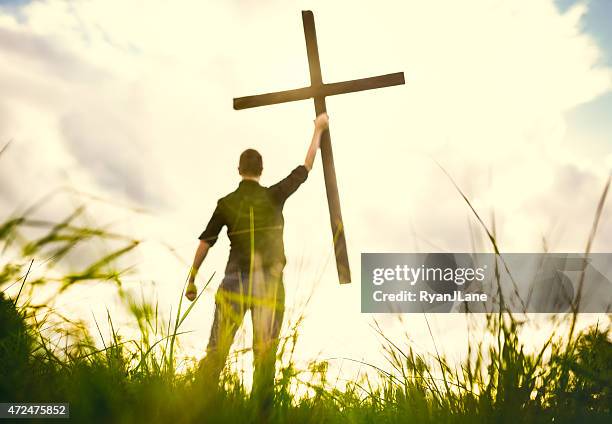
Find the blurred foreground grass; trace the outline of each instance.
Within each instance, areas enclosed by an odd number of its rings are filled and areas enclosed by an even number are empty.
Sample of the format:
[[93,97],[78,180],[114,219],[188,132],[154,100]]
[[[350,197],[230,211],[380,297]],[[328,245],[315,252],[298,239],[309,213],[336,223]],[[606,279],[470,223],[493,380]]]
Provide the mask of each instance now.
[[[193,367],[178,373],[175,353],[183,321],[191,310],[187,308],[162,321],[155,306],[124,298],[140,331],[140,336],[133,339],[122,339],[108,314],[109,335],[104,335],[96,322],[102,346],[96,343],[83,324],[70,321],[44,303],[32,304],[32,291],[50,284],[54,287],[53,298],[75,284],[91,280],[115,283],[121,292],[122,272],[114,270],[114,262],[138,246],[138,242],[100,229],[83,227],[76,224],[81,208],[61,222],[55,223],[30,219],[28,215],[8,220],[0,225],[0,239],[3,255],[0,271],[0,365],[0,401],[70,402],[71,421],[87,423],[124,423],[259,422],[262,417],[239,376],[229,371],[224,372],[220,391],[205,382],[196,383]],[[495,422],[548,423],[611,423],[612,387],[612,347],[609,323],[582,331],[574,331],[575,313],[556,318],[567,321],[566,334],[552,332],[543,346],[525,348],[519,337],[522,321],[508,313],[487,315],[486,319],[489,343],[481,342],[470,347],[467,357],[460,364],[452,364],[437,352],[429,357],[399,347],[403,342],[390,340],[380,327],[376,329],[382,341],[381,350],[388,358],[388,368],[374,368],[379,378],[360,377],[340,389],[326,379],[327,362],[316,362],[307,370],[299,370],[291,358],[299,333],[299,321],[290,331],[290,336],[282,340],[278,357],[275,405],[268,421],[294,423],[424,423],[491,423]],[[116,248],[71,273],[61,274],[56,270],[35,278],[28,275],[34,257],[55,264],[81,244],[95,239],[112,240]],[[25,236],[32,227],[38,230],[38,237]],[[15,260],[6,261],[8,251]]]

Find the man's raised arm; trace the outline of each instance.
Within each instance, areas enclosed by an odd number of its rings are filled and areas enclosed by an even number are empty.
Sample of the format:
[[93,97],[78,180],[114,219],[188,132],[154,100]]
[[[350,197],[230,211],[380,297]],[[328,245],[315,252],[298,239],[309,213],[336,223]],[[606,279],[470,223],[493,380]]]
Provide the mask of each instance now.
[[315,127],[310,145],[308,149],[304,163],[293,170],[287,177],[275,184],[269,187],[269,190],[279,204],[283,204],[289,196],[293,194],[303,182],[307,179],[308,173],[312,168],[321,139],[322,135],[328,128],[328,119],[327,114],[323,113],[318,116],[314,121]]
[[321,139],[323,132],[327,130],[329,125],[329,119],[327,113],[323,113],[318,115],[314,121],[315,127],[313,134],[311,143],[307,152],[306,159],[305,157],[304,167],[309,171],[312,169],[318,148],[319,148]]

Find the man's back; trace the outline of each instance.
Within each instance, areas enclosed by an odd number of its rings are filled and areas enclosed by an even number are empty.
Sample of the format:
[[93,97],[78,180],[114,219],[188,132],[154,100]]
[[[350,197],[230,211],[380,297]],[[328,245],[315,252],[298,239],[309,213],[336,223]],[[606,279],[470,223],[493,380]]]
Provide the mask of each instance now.
[[221,229],[226,226],[231,245],[227,271],[248,271],[254,256],[260,256],[264,268],[277,264],[285,265],[286,261],[284,252],[283,235],[284,222],[282,212],[285,201],[306,179],[308,172],[304,166],[298,166],[285,178],[275,185],[268,187],[264,187],[254,180],[243,180],[235,191],[220,199],[208,225],[199,238],[206,241],[211,245],[215,243]]

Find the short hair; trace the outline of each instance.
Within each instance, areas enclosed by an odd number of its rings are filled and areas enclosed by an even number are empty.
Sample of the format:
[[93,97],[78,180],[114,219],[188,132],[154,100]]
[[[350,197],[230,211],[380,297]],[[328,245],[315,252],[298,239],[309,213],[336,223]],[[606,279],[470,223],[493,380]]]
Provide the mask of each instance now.
[[263,164],[262,157],[260,153],[254,149],[247,149],[240,155],[239,166],[239,173],[244,176],[260,176],[262,172],[263,168]]

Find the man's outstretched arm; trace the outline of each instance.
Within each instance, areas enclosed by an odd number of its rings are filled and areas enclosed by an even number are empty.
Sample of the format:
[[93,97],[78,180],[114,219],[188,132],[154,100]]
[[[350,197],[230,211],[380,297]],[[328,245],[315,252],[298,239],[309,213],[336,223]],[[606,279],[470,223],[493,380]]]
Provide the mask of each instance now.
[[329,119],[327,113],[323,113],[318,115],[314,121],[315,127],[313,134],[311,143],[308,149],[304,164],[304,167],[309,171],[312,169],[317,152],[319,148],[322,135],[328,128],[329,124]]
[[200,267],[208,252],[210,245],[205,240],[200,240],[199,244],[196,251],[191,269],[190,268],[189,281],[185,294],[190,301],[194,300],[197,294],[197,288],[195,285],[195,278]]
[[189,283],[185,293],[186,297],[191,301],[193,301],[197,294],[197,289],[195,285],[195,277],[200,267],[210,248],[216,243],[219,234],[222,228],[225,224],[224,214],[222,212],[221,200],[219,201],[204,231],[200,234],[199,238],[200,242],[196,251],[191,269],[189,273]]

